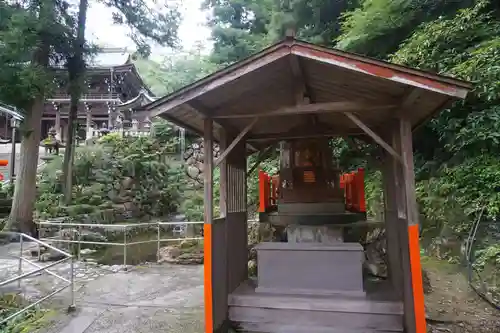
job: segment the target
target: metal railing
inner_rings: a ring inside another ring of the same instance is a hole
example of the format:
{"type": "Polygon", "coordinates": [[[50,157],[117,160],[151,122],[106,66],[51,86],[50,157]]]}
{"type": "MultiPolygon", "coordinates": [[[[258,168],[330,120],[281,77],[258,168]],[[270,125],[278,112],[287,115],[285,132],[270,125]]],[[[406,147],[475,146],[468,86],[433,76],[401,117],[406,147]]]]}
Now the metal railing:
{"type": "Polygon", "coordinates": [[[39,273],[44,272],[66,283],[64,286],[55,290],[49,294],[21,309],[5,318],[1,319],[0,324],[1,325],[14,318],[24,313],[34,307],[64,290],[69,287],[71,288],[71,303],[69,306],[68,310],[75,310],[75,299],[74,295],[75,291],[74,284],[74,256],[49,244],[22,233],[8,232],[0,232],[1,235],[19,236],[20,248],[18,270],[18,275],[4,281],[0,282],[0,287],[17,282],[19,290],[21,287],[21,283],[23,279],[27,278],[39,273]],[[48,248],[64,256],[64,258],[45,266],[42,266],[28,259],[23,257],[25,239],[35,243],[38,247],[38,253],[40,253],[41,246],[48,248]],[[68,261],[70,262],[70,275],[69,279],[59,275],[48,269],[60,264],[64,263],[68,261]],[[27,273],[23,273],[23,262],[25,262],[37,268],[27,273]]]}
{"type": "Polygon", "coordinates": [[[47,242],[53,242],[75,244],[77,245],[78,260],[80,258],[81,248],[82,244],[110,246],[119,246],[123,247],[123,266],[126,271],[127,264],[127,248],[134,245],[156,243],[157,257],[157,263],[160,259],[159,256],[162,243],[171,242],[177,242],[185,240],[203,240],[203,236],[193,237],[188,237],[189,232],[186,230],[188,225],[202,225],[204,222],[154,222],[127,224],[99,224],[77,223],[43,221],[38,223],[40,226],[40,240],[47,242]],[[123,231],[123,242],[113,241],[94,241],[82,240],[82,229],[96,229],[98,228],[106,230],[123,231]],[[127,236],[130,229],[136,229],[138,228],[152,228],[156,229],[156,237],[147,240],[137,241],[129,241],[127,236]],[[59,237],[41,237],[45,231],[44,226],[58,226],[60,232],[65,228],[76,228],[76,232],[71,237],[71,239],[63,239],[59,237]],[[181,235],[184,234],[184,237],[169,238],[162,238],[162,227],[171,226],[173,234],[181,235]],[[176,231],[177,226],[185,226],[176,231]],[[77,236],[75,240],[73,236],[77,236]]]}
{"type": "MultiPolygon", "coordinates": [[[[118,133],[120,136],[125,137],[141,137],[150,136],[151,132],[150,128],[144,129],[138,129],[123,128],[119,129],[112,129],[108,131],[109,134],[114,133],[118,133]]],[[[87,135],[87,139],[92,138],[97,138],[102,137],[103,132],[100,129],[96,128],[90,128],[88,131],[87,135]]]]}
{"type": "MultiPolygon", "coordinates": [[[[88,93],[86,94],[82,94],[80,100],[85,101],[94,100],[98,101],[99,100],[119,100],[119,94],[115,93],[88,93]]],[[[67,94],[63,93],[56,93],[49,99],[47,100],[51,101],[64,100],[69,100],[70,98],[71,97],[67,94]]]]}

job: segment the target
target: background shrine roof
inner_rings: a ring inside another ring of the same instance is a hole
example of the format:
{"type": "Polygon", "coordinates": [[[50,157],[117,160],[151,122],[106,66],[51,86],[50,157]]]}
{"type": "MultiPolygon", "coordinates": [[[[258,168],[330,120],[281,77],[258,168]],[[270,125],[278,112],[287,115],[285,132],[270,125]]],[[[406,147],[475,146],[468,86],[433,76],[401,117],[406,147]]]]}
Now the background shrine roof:
{"type": "Polygon", "coordinates": [[[96,54],[92,55],[88,61],[89,67],[100,68],[108,68],[126,65],[130,62],[131,53],[125,48],[101,48],[96,54]]]}
{"type": "Polygon", "coordinates": [[[8,115],[18,120],[20,120],[24,119],[24,115],[20,112],[14,107],[1,102],[0,103],[0,114],[8,115]]]}
{"type": "Polygon", "coordinates": [[[116,105],[116,108],[119,110],[130,109],[134,109],[138,111],[145,105],[154,101],[157,99],[151,92],[150,90],[143,88],[136,97],[133,98],[120,104],[116,105]]]}
{"type": "Polygon", "coordinates": [[[252,56],[146,105],[145,109],[151,113],[151,117],[160,116],[186,129],[202,134],[204,119],[210,116],[214,121],[214,134],[216,141],[221,137],[221,129],[237,132],[242,131],[258,117],[259,119],[247,134],[247,140],[265,144],[287,135],[311,131],[310,120],[317,128],[335,135],[365,135],[347,114],[351,113],[373,130],[382,131],[389,120],[404,114],[415,128],[456,100],[465,98],[472,87],[466,82],[350,53],[318,46],[290,38],[274,45],[252,56]]]}

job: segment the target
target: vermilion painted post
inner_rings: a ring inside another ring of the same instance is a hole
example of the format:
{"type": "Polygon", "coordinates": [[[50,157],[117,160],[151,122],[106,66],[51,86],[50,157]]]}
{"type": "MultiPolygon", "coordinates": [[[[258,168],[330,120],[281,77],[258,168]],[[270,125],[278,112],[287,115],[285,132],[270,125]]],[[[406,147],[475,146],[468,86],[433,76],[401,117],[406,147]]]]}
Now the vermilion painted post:
{"type": "Polygon", "coordinates": [[[363,168],[359,168],[358,171],[357,175],[358,179],[357,187],[358,195],[359,208],[359,212],[363,213],[366,212],[366,201],[365,196],[364,177],[365,173],[363,168]]]}
{"type": "Polygon", "coordinates": [[[359,206],[358,187],[358,176],[357,172],[353,172],[352,175],[352,200],[352,210],[355,212],[359,212],[359,206]]]}
{"type": "Polygon", "coordinates": [[[353,174],[349,173],[347,174],[346,175],[346,182],[345,186],[346,188],[346,205],[348,210],[351,210],[352,208],[352,175],[353,174]]]}
{"type": "Polygon", "coordinates": [[[267,203],[266,192],[266,180],[267,176],[265,172],[263,170],[259,170],[259,212],[264,213],[266,210],[267,203]]]}

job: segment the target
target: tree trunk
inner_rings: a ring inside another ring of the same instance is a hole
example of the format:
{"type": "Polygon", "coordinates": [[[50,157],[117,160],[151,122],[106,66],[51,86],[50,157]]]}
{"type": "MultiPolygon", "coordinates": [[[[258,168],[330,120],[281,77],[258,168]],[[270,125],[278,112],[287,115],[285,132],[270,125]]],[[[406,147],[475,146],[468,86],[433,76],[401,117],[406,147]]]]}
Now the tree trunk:
{"type": "Polygon", "coordinates": [[[65,183],[64,188],[64,200],[66,205],[70,205],[72,200],[72,191],[73,165],[75,146],[76,123],[78,119],[78,106],[81,95],[83,76],[85,69],[85,64],[83,58],[85,39],[86,20],[88,4],[88,0],[80,0],[78,18],[77,37],[73,48],[74,52],[73,57],[69,59],[68,71],[70,82],[70,96],[71,94],[70,110],[68,120],[68,134],[63,166],[64,179],[65,183]]]}
{"type": "Polygon", "coordinates": [[[37,237],[36,228],[33,219],[33,214],[36,197],[36,185],[37,169],[39,154],[39,146],[41,139],[41,124],[44,102],[44,98],[38,98],[34,103],[31,112],[29,112],[23,122],[23,133],[26,129],[28,132],[22,136],[20,152],[19,170],[16,176],[14,193],[10,215],[5,227],[6,230],[15,230],[37,237]]]}
{"type": "MultiPolygon", "coordinates": [[[[45,86],[41,86],[39,91],[25,117],[21,125],[20,130],[22,136],[21,143],[19,169],[16,179],[11,211],[4,230],[17,230],[32,236],[38,238],[38,229],[33,220],[33,213],[35,204],[37,189],[36,182],[38,161],[39,157],[39,146],[41,139],[41,122],[44,108],[45,94],[45,86]]],[[[34,50],[32,58],[32,63],[44,69],[48,68],[50,52],[50,41],[46,39],[51,37],[46,33],[53,21],[55,2],[51,1],[41,1],[39,16],[40,22],[47,22],[48,26],[44,27],[39,31],[40,43],[38,47],[34,50]]]]}

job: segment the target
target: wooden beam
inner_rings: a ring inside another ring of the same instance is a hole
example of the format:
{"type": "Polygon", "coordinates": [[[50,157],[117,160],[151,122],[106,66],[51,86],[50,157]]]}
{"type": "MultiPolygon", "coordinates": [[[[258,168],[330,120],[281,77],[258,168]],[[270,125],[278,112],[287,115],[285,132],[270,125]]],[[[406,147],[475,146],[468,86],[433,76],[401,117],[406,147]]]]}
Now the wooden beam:
{"type": "Polygon", "coordinates": [[[367,126],[357,117],[353,114],[349,112],[344,112],[345,115],[362,130],[368,135],[377,143],[381,146],[389,153],[395,158],[399,161],[403,161],[400,155],[387,143],[379,136],[367,126]]]}
{"type": "Polygon", "coordinates": [[[212,205],[213,201],[213,168],[214,170],[213,161],[213,123],[211,118],[205,118],[204,121],[204,166],[203,170],[204,180],[204,197],[205,205],[204,203],[205,213],[205,223],[212,223],[213,215],[213,209],[212,205]]]}
{"type": "Polygon", "coordinates": [[[365,134],[365,132],[361,131],[358,132],[337,130],[333,129],[328,131],[315,131],[312,129],[311,131],[300,133],[287,132],[285,133],[273,133],[255,134],[246,138],[247,142],[255,142],[273,140],[281,140],[302,139],[324,137],[336,137],[355,136],[357,137],[365,134]]]}
{"type": "Polygon", "coordinates": [[[299,57],[292,55],[289,58],[289,62],[292,74],[293,80],[293,87],[294,91],[293,91],[295,103],[299,105],[306,104],[310,104],[311,100],[310,92],[305,82],[305,78],[301,67],[299,57]]]}
{"type": "Polygon", "coordinates": [[[247,177],[265,160],[268,158],[268,153],[275,147],[274,144],[272,144],[260,152],[255,163],[252,166],[247,172],[247,177]]]}
{"type": "MultiPolygon", "coordinates": [[[[201,103],[196,101],[192,101],[186,104],[195,111],[202,114],[213,114],[212,110],[208,108],[201,103]]],[[[237,129],[226,121],[227,120],[221,119],[219,119],[214,121],[226,131],[235,133],[239,131],[238,129],[237,129]]],[[[248,147],[255,152],[260,150],[254,146],[249,144],[248,147]]]]}
{"type": "MultiPolygon", "coordinates": [[[[227,160],[221,163],[220,168],[219,192],[219,209],[220,213],[219,217],[226,217],[227,215],[227,160]]],[[[225,151],[227,148],[228,136],[225,130],[222,128],[219,142],[219,146],[222,151],[225,151]]]]}
{"type": "Polygon", "coordinates": [[[213,115],[213,119],[238,119],[243,118],[266,117],[287,116],[291,115],[314,114],[339,112],[362,111],[396,108],[398,105],[372,105],[356,102],[329,102],[327,103],[321,103],[301,105],[282,107],[271,111],[259,113],[245,114],[217,115],[213,115]]]}
{"type": "Polygon", "coordinates": [[[394,116],[398,118],[402,116],[404,112],[411,108],[412,105],[422,96],[425,91],[422,89],[416,88],[412,88],[402,99],[400,106],[394,111],[394,116]]]}
{"type": "Polygon", "coordinates": [[[397,224],[399,235],[401,266],[403,274],[403,290],[404,318],[405,326],[408,333],[426,333],[426,327],[425,308],[424,301],[423,284],[421,271],[418,217],[418,213],[415,192],[414,167],[412,143],[411,123],[407,118],[395,119],[391,125],[392,145],[396,151],[400,152],[403,163],[393,163],[393,167],[396,171],[394,174],[395,178],[392,182],[398,194],[393,199],[397,204],[393,206],[397,211],[397,224]]]}
{"type": "Polygon", "coordinates": [[[423,89],[458,98],[464,99],[471,89],[470,84],[449,78],[444,77],[405,67],[383,62],[376,60],[340,51],[295,43],[292,47],[291,54],[349,70],[367,75],[373,76],[383,80],[388,80],[409,86],[423,89]]]}
{"type": "Polygon", "coordinates": [[[206,118],[204,121],[204,167],[203,171],[204,183],[204,288],[205,310],[205,318],[206,332],[211,332],[213,329],[213,292],[212,288],[213,284],[212,271],[213,266],[212,239],[213,207],[213,124],[212,119],[206,118]]]}
{"type": "Polygon", "coordinates": [[[415,101],[423,95],[424,90],[418,88],[414,88],[406,95],[400,107],[400,109],[406,109],[412,105],[415,101]]]}
{"type": "Polygon", "coordinates": [[[232,150],[243,138],[252,128],[257,122],[258,122],[259,118],[255,118],[252,122],[247,125],[238,135],[231,143],[222,153],[215,163],[215,167],[217,167],[227,156],[232,150]]]}

